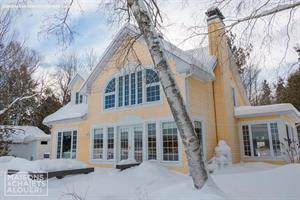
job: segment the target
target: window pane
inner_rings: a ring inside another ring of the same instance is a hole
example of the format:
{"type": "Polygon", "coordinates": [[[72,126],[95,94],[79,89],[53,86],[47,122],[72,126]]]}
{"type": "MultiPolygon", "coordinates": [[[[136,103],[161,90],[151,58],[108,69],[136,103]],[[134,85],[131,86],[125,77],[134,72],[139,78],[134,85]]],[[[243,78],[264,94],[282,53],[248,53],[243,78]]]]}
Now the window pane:
{"type": "Polygon", "coordinates": [[[137,128],[139,127],[135,128],[134,129],[134,157],[137,162],[142,162],[143,160],[143,139],[142,134],[143,136],[142,128],[137,128]]]}
{"type": "Polygon", "coordinates": [[[93,159],[103,159],[103,129],[94,129],[93,144],[93,159]]]}
{"type": "Polygon", "coordinates": [[[119,94],[118,99],[118,106],[121,107],[123,106],[123,77],[119,77],[119,81],[118,96],[119,94]]]}
{"type": "Polygon", "coordinates": [[[79,94],[80,93],[76,92],[75,104],[78,104],[79,102],[79,94]]]}
{"type": "Polygon", "coordinates": [[[124,160],[128,159],[129,155],[129,151],[128,147],[129,143],[129,134],[127,129],[121,129],[120,136],[120,150],[121,154],[120,156],[120,160],[124,160]]]}
{"type": "Polygon", "coordinates": [[[152,124],[148,124],[148,160],[156,160],[156,124],[154,123],[150,123],[152,124]]]}
{"type": "Polygon", "coordinates": [[[76,155],[77,141],[77,131],[73,131],[73,133],[72,138],[73,136],[72,140],[73,138],[72,152],[72,159],[76,159],[76,155]]]}
{"type": "Polygon", "coordinates": [[[61,145],[62,135],[61,137],[62,133],[60,132],[58,132],[57,143],[57,157],[55,158],[61,158],[61,145]]]}
{"type": "Polygon", "coordinates": [[[242,126],[243,142],[244,148],[244,152],[245,156],[251,156],[250,138],[249,131],[249,127],[248,125],[244,125],[245,126],[242,126]]]}
{"type": "Polygon", "coordinates": [[[195,131],[199,139],[201,151],[202,156],[204,152],[203,138],[202,127],[202,123],[199,121],[194,121],[195,131]]]}
{"type": "Polygon", "coordinates": [[[107,143],[107,157],[108,161],[110,159],[114,159],[114,129],[115,128],[111,127],[109,129],[108,127],[107,143]]]}
{"type": "Polygon", "coordinates": [[[129,105],[129,75],[125,75],[125,92],[124,90],[125,94],[124,93],[125,97],[124,95],[125,98],[124,103],[125,106],[129,105]]]}
{"type": "Polygon", "coordinates": [[[83,95],[80,95],[80,99],[79,103],[82,103],[83,101],[83,95]]]}
{"type": "Polygon", "coordinates": [[[160,87],[159,85],[156,85],[152,86],[148,86],[146,90],[147,102],[157,101],[160,100],[160,87]]]}
{"type": "Polygon", "coordinates": [[[159,82],[159,78],[157,74],[154,70],[150,69],[146,69],[146,84],[156,83],[159,82]]]}
{"type": "Polygon", "coordinates": [[[109,95],[105,96],[105,109],[115,107],[115,95],[113,94],[111,95],[109,95]]]}
{"type": "Polygon", "coordinates": [[[268,128],[267,124],[254,124],[256,125],[251,125],[252,135],[253,144],[254,156],[259,156],[257,157],[264,156],[270,156],[271,154],[270,149],[270,145],[268,133],[268,128]]]}
{"type": "Polygon", "coordinates": [[[72,146],[71,148],[72,136],[72,132],[70,131],[66,131],[68,132],[63,132],[62,141],[62,158],[71,158],[71,150],[72,146]]]}
{"type": "Polygon", "coordinates": [[[135,73],[132,73],[131,76],[131,105],[134,105],[136,101],[136,84],[135,77],[135,73]]]}
{"type": "Polygon", "coordinates": [[[162,124],[163,132],[162,131],[163,137],[163,160],[166,161],[177,161],[179,160],[178,153],[178,140],[176,124],[173,122],[167,122],[162,124]]]}
{"type": "Polygon", "coordinates": [[[137,91],[138,89],[137,93],[138,97],[137,95],[137,103],[140,104],[141,104],[143,100],[142,95],[142,86],[143,88],[142,83],[142,71],[138,71],[137,74],[137,91]]]}
{"type": "Polygon", "coordinates": [[[108,84],[105,90],[105,93],[115,92],[115,78],[113,78],[108,84]]]}
{"type": "Polygon", "coordinates": [[[277,123],[271,123],[270,125],[272,140],[273,149],[275,157],[276,156],[280,156],[281,154],[280,143],[278,129],[277,123]]]}

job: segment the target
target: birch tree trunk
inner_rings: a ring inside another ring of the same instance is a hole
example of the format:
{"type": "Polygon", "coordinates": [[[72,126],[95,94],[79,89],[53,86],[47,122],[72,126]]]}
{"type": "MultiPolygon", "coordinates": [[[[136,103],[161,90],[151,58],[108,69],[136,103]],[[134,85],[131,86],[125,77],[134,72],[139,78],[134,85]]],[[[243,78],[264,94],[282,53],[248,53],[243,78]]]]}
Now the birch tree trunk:
{"type": "Polygon", "coordinates": [[[181,95],[176,82],[171,72],[171,70],[166,58],[165,52],[160,38],[152,22],[146,7],[142,0],[127,0],[128,5],[134,16],[138,24],[140,30],[143,35],[149,50],[155,67],[158,73],[159,78],[163,89],[170,107],[172,114],[174,118],[182,140],[188,160],[189,168],[194,184],[195,188],[199,189],[203,187],[208,177],[205,167],[202,155],[200,151],[200,143],[198,138],[196,135],[193,124],[189,116],[185,106],[181,95]]]}

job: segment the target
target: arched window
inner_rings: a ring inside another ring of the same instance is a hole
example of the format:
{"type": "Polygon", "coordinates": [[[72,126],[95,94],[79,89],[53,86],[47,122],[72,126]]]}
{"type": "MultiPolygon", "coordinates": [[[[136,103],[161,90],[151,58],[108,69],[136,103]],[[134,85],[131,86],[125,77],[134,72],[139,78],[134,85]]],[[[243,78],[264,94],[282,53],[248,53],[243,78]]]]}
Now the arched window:
{"type": "Polygon", "coordinates": [[[114,77],[108,84],[105,89],[105,103],[104,101],[105,105],[105,109],[115,107],[115,96],[116,82],[114,77]]]}
{"type": "Polygon", "coordinates": [[[160,100],[160,93],[159,78],[156,72],[150,69],[146,69],[146,102],[149,102],[156,101],[160,100]]]}
{"type": "Polygon", "coordinates": [[[152,102],[160,100],[160,89],[159,78],[157,74],[154,70],[150,69],[140,70],[129,74],[125,74],[116,78],[113,78],[107,85],[105,89],[104,100],[104,108],[106,109],[116,107],[123,107],[135,105],[140,104],[147,102],[152,102]]]}

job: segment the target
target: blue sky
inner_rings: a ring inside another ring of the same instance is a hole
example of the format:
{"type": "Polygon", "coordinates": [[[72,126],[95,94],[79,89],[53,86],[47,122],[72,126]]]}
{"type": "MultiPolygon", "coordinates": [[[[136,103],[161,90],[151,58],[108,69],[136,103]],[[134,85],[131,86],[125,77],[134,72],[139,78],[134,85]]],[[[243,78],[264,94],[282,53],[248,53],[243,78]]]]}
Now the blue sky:
{"type": "MultiPolygon", "coordinates": [[[[26,45],[35,50],[42,56],[43,60],[41,64],[44,69],[53,67],[58,63],[59,59],[63,54],[71,51],[76,52],[79,56],[84,54],[91,48],[100,57],[103,52],[117,31],[121,27],[113,27],[106,23],[106,17],[101,9],[98,8],[99,0],[77,0],[70,13],[70,25],[76,33],[74,40],[67,48],[63,48],[57,41],[57,36],[40,33],[45,25],[46,18],[59,11],[63,0],[28,0],[27,7],[22,8],[14,20],[14,27],[18,32],[18,40],[25,41],[26,45]]],[[[183,5],[182,0],[164,0],[159,2],[163,13],[164,21],[163,25],[166,27],[163,31],[166,39],[175,44],[180,44],[181,49],[189,49],[199,47],[200,38],[181,44],[181,41],[186,38],[186,27],[198,24],[206,26],[205,13],[210,3],[206,0],[189,0],[187,4],[183,5]]],[[[297,60],[297,54],[293,51],[292,46],[299,41],[300,29],[299,19],[300,20],[299,10],[296,16],[298,23],[292,25],[290,32],[291,40],[286,59],[281,63],[282,57],[285,55],[283,50],[286,43],[286,35],[284,27],[280,20],[276,27],[275,41],[270,49],[262,49],[261,46],[262,35],[265,30],[261,30],[259,25],[251,41],[254,46],[253,61],[258,60],[263,55],[263,62],[259,63],[262,69],[262,78],[276,78],[277,70],[281,75],[286,69],[288,64],[297,60]],[[282,67],[278,68],[279,63],[282,67]]],[[[15,1],[13,0],[1,0],[2,6],[15,1]]],[[[281,13],[277,15],[281,19],[287,19],[286,13],[281,13]]],[[[226,17],[230,15],[230,10],[224,10],[223,13],[226,17]]],[[[208,44],[205,38],[202,46],[208,44]]],[[[234,32],[239,33],[238,27],[234,32]]]]}

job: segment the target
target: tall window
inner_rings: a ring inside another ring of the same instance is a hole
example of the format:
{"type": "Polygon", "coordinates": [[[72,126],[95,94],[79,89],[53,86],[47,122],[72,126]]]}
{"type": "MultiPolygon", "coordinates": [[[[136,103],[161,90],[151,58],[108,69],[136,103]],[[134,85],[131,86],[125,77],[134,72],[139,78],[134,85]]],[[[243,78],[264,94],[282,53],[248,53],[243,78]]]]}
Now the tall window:
{"type": "Polygon", "coordinates": [[[79,104],[80,102],[80,105],[83,101],[83,95],[79,95],[81,94],[78,92],[76,92],[75,97],[75,104],[79,104]]]}
{"type": "Polygon", "coordinates": [[[115,78],[111,80],[108,84],[105,90],[105,107],[106,109],[109,108],[115,107],[115,81],[116,83],[115,78]]]}
{"type": "Polygon", "coordinates": [[[178,149],[178,139],[177,128],[175,122],[164,122],[166,123],[162,123],[162,135],[163,143],[162,147],[163,151],[163,160],[166,161],[177,161],[179,160],[178,149]]]}
{"type": "Polygon", "coordinates": [[[143,87],[143,80],[142,71],[138,71],[137,74],[137,100],[138,102],[136,103],[141,104],[143,101],[143,93],[142,95],[143,87]]]}
{"type": "Polygon", "coordinates": [[[278,130],[277,123],[270,123],[270,127],[271,131],[272,142],[274,154],[276,156],[280,156],[281,154],[280,143],[278,130]]]}
{"type": "Polygon", "coordinates": [[[124,93],[125,97],[124,95],[125,100],[124,101],[124,105],[127,106],[129,105],[129,75],[125,75],[125,88],[124,93]]]}
{"type": "Polygon", "coordinates": [[[253,148],[254,156],[260,157],[263,156],[269,156],[271,155],[270,146],[270,142],[268,134],[268,128],[267,124],[254,124],[256,125],[251,125],[252,137],[253,148]]]}
{"type": "Polygon", "coordinates": [[[204,155],[204,151],[203,136],[203,132],[202,125],[201,121],[194,121],[195,131],[199,139],[201,151],[201,154],[204,155]]]}
{"type": "Polygon", "coordinates": [[[157,159],[156,152],[156,124],[154,123],[150,123],[150,125],[149,123],[147,127],[148,135],[148,160],[155,160],[157,159]]]}
{"type": "Polygon", "coordinates": [[[250,138],[249,130],[249,126],[248,125],[244,125],[245,126],[242,126],[243,141],[244,147],[244,155],[249,156],[251,156],[250,138]]]}
{"type": "Polygon", "coordinates": [[[149,102],[156,101],[160,100],[160,92],[159,79],[157,73],[152,70],[148,69],[146,69],[146,97],[147,97],[146,101],[149,102]]]}
{"type": "Polygon", "coordinates": [[[237,106],[236,92],[235,88],[231,88],[232,92],[233,105],[236,106],[237,106]]]}
{"type": "Polygon", "coordinates": [[[103,129],[94,129],[93,136],[93,153],[92,158],[95,159],[103,159],[103,152],[104,142],[104,138],[103,129]]]}
{"type": "Polygon", "coordinates": [[[131,105],[134,105],[136,101],[136,83],[135,79],[136,81],[135,77],[136,75],[137,74],[133,73],[131,75],[131,105]]]}
{"type": "Polygon", "coordinates": [[[278,124],[275,122],[270,122],[268,123],[259,123],[242,125],[242,131],[241,135],[243,140],[244,155],[247,156],[263,157],[280,156],[281,154],[280,144],[279,133],[278,124]]]}
{"type": "Polygon", "coordinates": [[[117,107],[121,107],[126,106],[140,104],[147,102],[152,102],[160,100],[160,87],[159,80],[158,76],[156,72],[150,69],[143,70],[133,73],[124,75],[117,78],[113,78],[109,83],[105,91],[104,108],[106,109],[115,107],[115,100],[117,100],[117,107]]]}
{"type": "Polygon", "coordinates": [[[70,131],[58,132],[57,143],[57,158],[62,158],[75,159],[76,157],[77,136],[77,132],[75,129],[74,131],[70,131]]]}
{"type": "Polygon", "coordinates": [[[113,127],[109,127],[107,130],[107,160],[114,159],[114,129],[113,127]]]}

